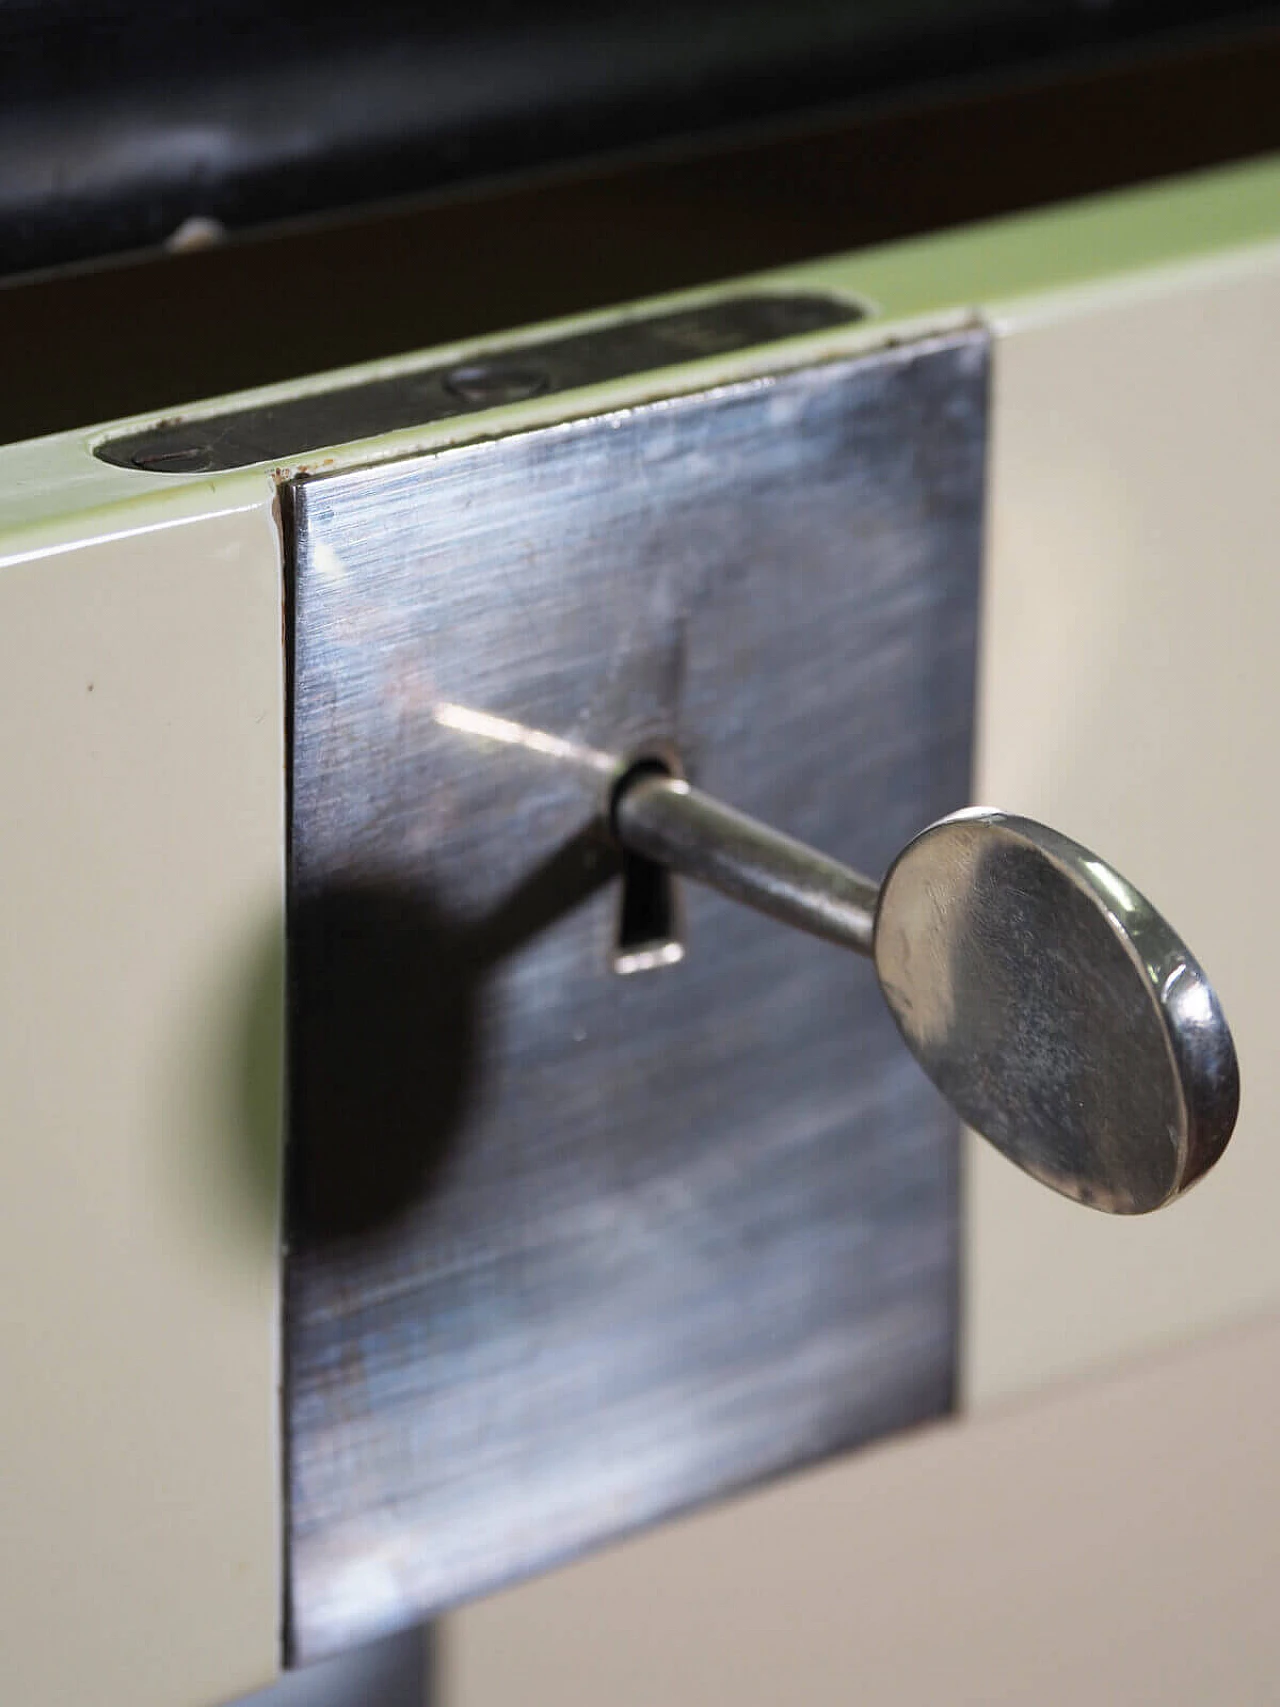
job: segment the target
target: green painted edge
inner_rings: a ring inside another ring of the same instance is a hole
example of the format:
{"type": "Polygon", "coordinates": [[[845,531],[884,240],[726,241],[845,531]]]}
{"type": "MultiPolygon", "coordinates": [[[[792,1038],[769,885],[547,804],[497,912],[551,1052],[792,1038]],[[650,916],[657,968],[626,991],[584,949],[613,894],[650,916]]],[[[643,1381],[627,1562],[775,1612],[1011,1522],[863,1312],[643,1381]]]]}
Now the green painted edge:
{"type": "Polygon", "coordinates": [[[1271,156],[1242,166],[1218,170],[893,244],[816,265],[808,274],[856,284],[893,318],[919,316],[964,304],[987,314],[1026,296],[1084,285],[1095,287],[1119,275],[1157,269],[1280,238],[1280,156],[1271,156]]]}
{"type": "Polygon", "coordinates": [[[980,319],[996,326],[1030,299],[1081,289],[1095,292],[1197,264],[1249,265],[1253,251],[1280,240],[1280,155],[1253,162],[835,257],[554,323],[555,332],[608,323],[663,307],[709,301],[747,288],[825,290],[858,298],[874,307],[874,317],[849,327],[468,416],[361,443],[321,449],[300,463],[207,476],[162,476],[117,469],[93,457],[93,445],[184,412],[194,416],[465,357],[547,335],[548,326],[532,327],[283,384],[0,448],[0,567],[94,538],[195,521],[211,513],[272,504],[277,479],[296,473],[350,466],[473,440],[838,356],[980,319]]]}

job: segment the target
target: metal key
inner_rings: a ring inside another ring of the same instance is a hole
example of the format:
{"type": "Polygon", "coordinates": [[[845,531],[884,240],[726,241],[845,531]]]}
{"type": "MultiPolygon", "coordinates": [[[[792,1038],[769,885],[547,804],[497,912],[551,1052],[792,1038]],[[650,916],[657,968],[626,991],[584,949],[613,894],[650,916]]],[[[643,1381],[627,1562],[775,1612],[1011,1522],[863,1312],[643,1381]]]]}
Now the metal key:
{"type": "Polygon", "coordinates": [[[790,925],[873,958],[883,995],[907,1045],[961,1118],[1031,1175],[1076,1201],[1117,1214],[1144,1213],[1174,1200],[1217,1161],[1229,1140],[1238,1111],[1239,1079],[1234,1045],[1220,1003],[1194,956],[1151,904],[1104,861],[1055,830],[986,808],[957,812],[925,829],[900,852],[880,884],[714,800],[676,778],[641,767],[624,778],[614,797],[613,827],[624,846],[790,925]]]}

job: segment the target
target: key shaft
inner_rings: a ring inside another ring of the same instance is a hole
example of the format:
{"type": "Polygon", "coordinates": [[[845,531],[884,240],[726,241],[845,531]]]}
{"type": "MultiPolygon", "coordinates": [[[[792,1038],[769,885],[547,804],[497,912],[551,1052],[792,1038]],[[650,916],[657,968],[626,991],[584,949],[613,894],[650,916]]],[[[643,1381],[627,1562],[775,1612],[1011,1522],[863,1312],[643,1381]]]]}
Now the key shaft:
{"type": "Polygon", "coordinates": [[[689,786],[686,782],[657,772],[640,774],[624,782],[614,804],[614,825],[623,845],[792,927],[867,956],[872,955],[877,882],[689,786]]]}

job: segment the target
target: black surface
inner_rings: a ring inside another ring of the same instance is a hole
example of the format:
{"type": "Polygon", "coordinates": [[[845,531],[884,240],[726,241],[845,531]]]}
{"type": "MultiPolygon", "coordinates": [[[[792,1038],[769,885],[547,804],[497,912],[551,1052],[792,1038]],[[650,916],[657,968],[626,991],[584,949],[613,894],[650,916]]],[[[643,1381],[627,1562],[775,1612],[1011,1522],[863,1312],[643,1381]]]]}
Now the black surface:
{"type": "Polygon", "coordinates": [[[45,267],[159,243],[195,215],[238,229],[734,129],[955,80],[990,78],[1142,49],[1187,32],[1222,33],[1275,18],[1275,5],[1177,0],[670,0],[479,1],[424,7],[374,0],[360,7],[284,0],[179,0],[167,5],[68,0],[12,0],[0,6],[0,273],[45,267]]]}
{"type": "Polygon", "coordinates": [[[0,441],[142,412],[168,411],[191,400],[735,276],[771,266],[1280,148],[1280,31],[1271,30],[1085,74],[1029,79],[984,95],[952,96],[741,143],[502,188],[202,250],[12,283],[0,295],[6,385],[0,389],[0,441]]]}
{"type": "Polygon", "coordinates": [[[119,263],[12,281],[0,291],[0,335],[6,383],[0,388],[0,443],[138,413],[165,414],[195,400],[644,298],[793,262],[1280,149],[1280,29],[1154,55],[1099,71],[1030,78],[992,90],[876,109],[731,145],[723,143],[455,197],[443,196],[355,219],[311,223],[184,254],[154,252],[119,263]]]}

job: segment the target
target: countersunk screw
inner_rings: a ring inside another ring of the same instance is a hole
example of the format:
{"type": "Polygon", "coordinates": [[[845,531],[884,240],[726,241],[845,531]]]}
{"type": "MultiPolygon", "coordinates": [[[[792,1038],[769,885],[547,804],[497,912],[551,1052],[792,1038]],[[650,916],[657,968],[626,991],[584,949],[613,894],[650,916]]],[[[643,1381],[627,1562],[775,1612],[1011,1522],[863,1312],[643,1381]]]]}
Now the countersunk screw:
{"type": "Polygon", "coordinates": [[[178,473],[192,471],[201,472],[203,468],[191,466],[203,464],[207,454],[207,447],[200,445],[189,445],[164,450],[160,449],[140,452],[130,459],[132,466],[141,471],[168,473],[178,473]]]}
{"type": "Polygon", "coordinates": [[[443,378],[444,388],[462,401],[480,407],[491,407],[520,401],[538,396],[550,388],[550,375],[537,367],[506,364],[474,363],[451,369],[443,378]]]}

